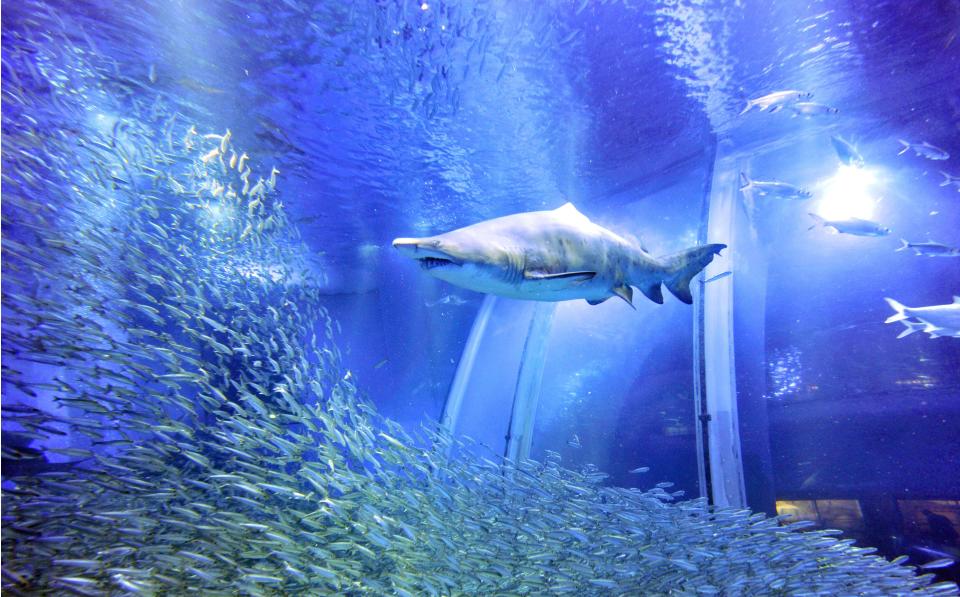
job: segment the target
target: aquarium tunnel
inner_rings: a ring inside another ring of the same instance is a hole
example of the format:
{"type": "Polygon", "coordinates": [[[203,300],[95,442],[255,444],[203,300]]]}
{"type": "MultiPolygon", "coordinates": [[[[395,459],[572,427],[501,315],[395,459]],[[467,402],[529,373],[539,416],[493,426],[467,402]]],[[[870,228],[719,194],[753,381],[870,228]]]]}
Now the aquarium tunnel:
{"type": "Polygon", "coordinates": [[[2,17],[3,449],[3,588],[12,594],[449,595],[957,595],[960,545],[960,2],[676,0],[155,2],[26,0],[6,6],[2,17]],[[474,226],[468,250],[438,254],[446,239],[405,252],[404,243],[474,226]],[[610,274],[624,289],[597,300],[581,293],[610,274]],[[480,278],[493,268],[507,268],[512,291],[480,278]],[[499,253],[519,256],[518,272],[502,261],[471,265],[499,253]],[[690,273],[690,304],[677,288],[678,270],[690,273]],[[610,246],[627,247],[633,266],[615,262],[610,246]],[[720,253],[691,265],[714,242],[720,253]]]}

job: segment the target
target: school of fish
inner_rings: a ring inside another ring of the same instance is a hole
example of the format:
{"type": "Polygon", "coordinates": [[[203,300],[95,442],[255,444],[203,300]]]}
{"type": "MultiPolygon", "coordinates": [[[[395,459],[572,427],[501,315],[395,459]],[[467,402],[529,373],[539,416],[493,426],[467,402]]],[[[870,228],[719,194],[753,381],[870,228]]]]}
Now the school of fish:
{"type": "Polygon", "coordinates": [[[717,509],[668,491],[669,482],[644,490],[603,486],[605,475],[591,466],[571,471],[551,452],[545,461],[507,462],[429,423],[410,431],[380,416],[342,365],[336,341],[339,326],[324,309],[320,283],[281,201],[282,173],[235,145],[232,132],[210,126],[211,114],[150,87],[156,76],[125,77],[83,42],[82,28],[40,1],[26,0],[17,11],[30,13],[32,34],[3,35],[3,441],[2,588],[8,595],[532,595],[574,593],[596,595],[956,595],[956,587],[837,537],[838,531],[815,530],[745,510],[717,509]],[[90,105],[112,107],[113,125],[102,131],[88,118],[90,105]]]}
{"type": "MultiPolygon", "coordinates": [[[[933,305],[911,309],[904,306],[890,298],[884,298],[897,313],[884,322],[902,321],[906,328],[897,338],[903,338],[917,331],[925,331],[930,338],[947,337],[958,337],[957,322],[949,321],[941,325],[939,321],[943,314],[952,315],[956,308],[956,302],[945,305],[933,305]],[[921,311],[934,314],[939,322],[931,323],[922,319],[910,321],[904,312],[921,311]]],[[[786,107],[791,108],[798,115],[836,114],[838,110],[828,106],[799,101],[812,97],[812,93],[793,90],[772,93],[750,100],[738,116],[742,116],[758,106],[760,111],[774,113],[786,107]]],[[[830,229],[839,234],[867,237],[882,237],[891,234],[891,229],[877,222],[853,217],[842,219],[829,220],[816,213],[808,213],[814,223],[808,229],[821,228],[830,229]]],[[[740,172],[740,192],[775,199],[807,200],[813,197],[812,193],[800,187],[780,181],[762,181],[750,179],[746,173],[740,172]]],[[[960,248],[931,241],[913,242],[901,239],[901,246],[893,251],[900,252],[911,248],[915,255],[929,257],[960,257],[960,248]]],[[[854,144],[838,135],[832,135],[831,143],[841,163],[850,168],[863,168],[866,162],[854,144]]],[[[897,155],[902,155],[912,149],[917,156],[936,161],[944,161],[950,158],[949,152],[928,142],[914,143],[899,139],[901,149],[897,155]]],[[[960,185],[960,178],[941,170],[944,179],[939,186],[960,185]]]]}

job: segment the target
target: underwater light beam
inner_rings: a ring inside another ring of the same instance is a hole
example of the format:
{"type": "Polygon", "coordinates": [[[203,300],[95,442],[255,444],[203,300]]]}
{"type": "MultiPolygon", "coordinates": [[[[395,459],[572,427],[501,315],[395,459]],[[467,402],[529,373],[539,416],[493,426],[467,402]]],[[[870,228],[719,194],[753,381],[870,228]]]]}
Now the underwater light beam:
{"type": "Polygon", "coordinates": [[[871,219],[876,205],[874,195],[871,191],[871,187],[877,180],[876,173],[871,170],[845,165],[841,165],[835,174],[823,183],[819,202],[815,212],[829,220],[836,220],[852,218],[871,219]]]}

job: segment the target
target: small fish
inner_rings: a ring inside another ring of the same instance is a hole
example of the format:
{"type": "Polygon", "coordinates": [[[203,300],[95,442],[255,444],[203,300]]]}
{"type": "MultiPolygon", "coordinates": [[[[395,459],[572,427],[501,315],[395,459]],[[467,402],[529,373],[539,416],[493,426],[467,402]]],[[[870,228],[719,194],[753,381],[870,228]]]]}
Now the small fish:
{"type": "Polygon", "coordinates": [[[386,365],[388,363],[389,359],[385,358],[380,361],[374,365],[373,369],[379,369],[386,365]]]}
{"type": "Polygon", "coordinates": [[[863,158],[854,145],[837,135],[831,137],[831,141],[836,152],[842,163],[856,167],[863,167],[865,163],[863,158]]]}
{"type": "Polygon", "coordinates": [[[858,218],[851,218],[840,220],[828,220],[816,214],[809,213],[815,223],[807,230],[812,230],[818,226],[834,228],[839,233],[849,234],[859,236],[868,236],[872,237],[888,235],[892,230],[875,222],[858,218]]]}
{"type": "Polygon", "coordinates": [[[960,257],[960,248],[952,247],[938,243],[932,242],[912,243],[904,239],[900,239],[901,246],[895,250],[897,252],[912,249],[917,256],[938,257],[960,257]]]}
{"type": "Polygon", "coordinates": [[[582,447],[582,445],[579,436],[575,433],[567,442],[568,446],[574,448],[578,448],[582,447]]]}
{"type": "Polygon", "coordinates": [[[897,155],[902,155],[912,148],[916,155],[925,158],[936,161],[941,161],[949,159],[950,155],[947,151],[931,144],[925,141],[919,144],[913,143],[900,139],[897,139],[902,146],[902,148],[897,155]]]}
{"type": "Polygon", "coordinates": [[[952,566],[956,563],[954,559],[950,558],[941,558],[926,563],[919,566],[922,569],[938,569],[947,568],[952,566]]]}
{"type": "Polygon", "coordinates": [[[839,109],[823,104],[811,102],[799,102],[789,106],[794,113],[793,117],[801,116],[810,117],[835,114],[839,113],[839,109]]]}
{"type": "Polygon", "coordinates": [[[629,473],[634,474],[640,474],[648,472],[651,468],[647,466],[642,466],[637,468],[636,468],[629,471],[629,473]]]}
{"type": "Polygon", "coordinates": [[[757,106],[761,112],[766,111],[774,113],[780,110],[786,105],[792,102],[809,99],[813,97],[813,93],[795,90],[786,90],[784,91],[774,92],[758,98],[748,100],[745,108],[741,111],[739,115],[745,114],[757,106]]]}
{"type": "Polygon", "coordinates": [[[425,302],[425,306],[429,308],[439,305],[463,306],[469,302],[459,296],[450,294],[452,295],[446,295],[438,300],[425,302]]]}
{"type": "Polygon", "coordinates": [[[944,187],[951,185],[953,185],[957,187],[958,192],[960,192],[960,176],[955,176],[948,173],[944,171],[939,172],[944,176],[944,180],[940,184],[939,186],[944,187]]]}
{"type": "Polygon", "coordinates": [[[725,278],[732,275],[732,271],[729,270],[711,277],[703,281],[702,284],[706,284],[712,282],[725,278]]]}
{"type": "Polygon", "coordinates": [[[740,173],[741,182],[740,191],[751,191],[760,196],[769,196],[784,199],[789,199],[804,200],[812,197],[812,193],[800,187],[788,183],[776,181],[760,181],[750,179],[744,172],[740,173]]]}

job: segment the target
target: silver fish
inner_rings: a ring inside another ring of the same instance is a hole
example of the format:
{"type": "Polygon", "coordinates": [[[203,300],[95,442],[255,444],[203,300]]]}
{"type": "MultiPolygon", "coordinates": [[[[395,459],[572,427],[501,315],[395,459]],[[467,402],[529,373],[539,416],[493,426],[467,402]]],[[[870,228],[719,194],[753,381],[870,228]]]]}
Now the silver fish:
{"type": "Polygon", "coordinates": [[[940,558],[920,565],[919,567],[923,569],[938,569],[947,568],[952,566],[957,562],[952,558],[946,557],[948,558],[940,558]]]}
{"type": "Polygon", "coordinates": [[[875,237],[888,235],[892,230],[875,222],[858,218],[851,218],[840,220],[828,220],[814,213],[809,213],[815,223],[808,229],[812,230],[818,226],[832,228],[841,233],[859,236],[864,236],[875,237]]]}
{"type": "Polygon", "coordinates": [[[729,270],[711,277],[703,281],[702,280],[702,284],[706,284],[731,276],[733,272],[729,270]]]}
{"type": "Polygon", "coordinates": [[[461,306],[466,304],[469,302],[458,295],[450,294],[451,295],[446,295],[441,298],[434,301],[429,301],[425,302],[425,306],[429,308],[440,305],[461,306]]]}
{"type": "Polygon", "coordinates": [[[863,158],[854,145],[837,135],[831,137],[831,141],[836,152],[842,163],[857,167],[862,167],[865,163],[863,158]]]}
{"type": "Polygon", "coordinates": [[[921,143],[911,143],[900,138],[898,141],[902,146],[902,148],[897,155],[902,155],[912,149],[916,155],[922,157],[936,161],[943,161],[949,159],[950,155],[947,151],[931,144],[925,141],[921,143]]]}
{"type": "Polygon", "coordinates": [[[960,248],[952,247],[938,243],[932,242],[912,243],[900,238],[901,246],[895,250],[897,252],[912,249],[916,255],[920,256],[935,257],[960,257],[960,248]]]}
{"type": "Polygon", "coordinates": [[[809,117],[831,115],[839,113],[840,109],[823,104],[811,102],[800,102],[788,106],[793,112],[794,117],[800,116],[809,117]]]}
{"type": "Polygon", "coordinates": [[[785,90],[771,93],[748,101],[745,107],[738,115],[743,115],[755,108],[759,108],[761,112],[766,111],[774,113],[780,110],[789,103],[809,99],[813,97],[813,93],[795,90],[785,90]]]}
{"type": "Polygon", "coordinates": [[[953,185],[957,187],[958,192],[960,192],[960,176],[955,176],[948,173],[944,171],[939,171],[944,177],[939,186],[943,187],[953,185]]]}
{"type": "Polygon", "coordinates": [[[812,197],[812,193],[800,187],[788,183],[777,181],[762,181],[750,179],[745,173],[741,172],[740,175],[741,182],[740,191],[750,191],[760,196],[768,196],[773,198],[797,200],[805,200],[812,197]]]}

